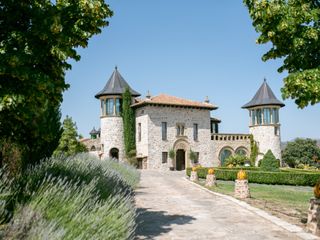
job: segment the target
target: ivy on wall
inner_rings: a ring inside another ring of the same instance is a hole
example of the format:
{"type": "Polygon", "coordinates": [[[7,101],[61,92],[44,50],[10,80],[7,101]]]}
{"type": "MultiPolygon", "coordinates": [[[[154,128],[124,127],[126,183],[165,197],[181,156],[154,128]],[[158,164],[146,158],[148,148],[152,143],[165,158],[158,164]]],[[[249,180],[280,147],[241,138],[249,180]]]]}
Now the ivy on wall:
{"type": "Polygon", "coordinates": [[[135,113],[134,109],[131,108],[132,100],[132,96],[128,87],[123,94],[122,96],[123,100],[122,105],[122,113],[124,132],[124,141],[125,151],[126,157],[129,157],[131,151],[132,151],[136,149],[135,138],[135,113]]]}
{"type": "Polygon", "coordinates": [[[250,135],[250,146],[251,150],[250,157],[250,162],[251,166],[255,166],[255,164],[257,157],[259,153],[259,149],[257,144],[253,137],[253,135],[250,135]]]}

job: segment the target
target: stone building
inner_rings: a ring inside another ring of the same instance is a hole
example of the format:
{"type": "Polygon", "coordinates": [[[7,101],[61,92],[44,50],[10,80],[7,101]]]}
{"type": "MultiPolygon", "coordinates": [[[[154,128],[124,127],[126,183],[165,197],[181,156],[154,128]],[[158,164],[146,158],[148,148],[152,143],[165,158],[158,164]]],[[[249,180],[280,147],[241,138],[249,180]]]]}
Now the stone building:
{"type": "Polygon", "coordinates": [[[250,102],[242,107],[248,109],[250,118],[250,134],[233,134],[219,133],[220,120],[212,117],[212,112],[218,108],[207,99],[202,102],[193,101],[163,94],[154,97],[149,94],[144,98],[139,98],[140,94],[131,88],[121,75],[116,67],[105,87],[94,96],[100,100],[101,116],[101,130],[96,133],[94,128],[91,132],[91,140],[85,143],[89,150],[97,149],[93,153],[103,158],[114,158],[125,161],[124,147],[123,124],[121,115],[122,109],[122,95],[128,87],[132,95],[132,107],[135,111],[136,117],[136,151],[139,168],[147,169],[176,170],[183,170],[188,167],[200,164],[204,166],[221,166],[229,156],[236,154],[250,156],[252,142],[256,141],[260,151],[257,162],[270,148],[277,158],[281,159],[279,109],[285,105],[277,99],[265,80],[250,102]],[[174,153],[173,159],[169,159],[172,152],[174,153]],[[191,152],[194,157],[191,161],[191,152]]]}

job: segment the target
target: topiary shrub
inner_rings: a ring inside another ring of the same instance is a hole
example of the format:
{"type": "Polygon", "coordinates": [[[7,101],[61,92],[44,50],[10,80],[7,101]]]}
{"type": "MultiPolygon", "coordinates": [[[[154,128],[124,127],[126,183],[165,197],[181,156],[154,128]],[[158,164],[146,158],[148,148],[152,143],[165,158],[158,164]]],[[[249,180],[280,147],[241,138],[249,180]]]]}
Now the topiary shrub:
{"type": "Polygon", "coordinates": [[[276,159],[271,150],[268,150],[266,154],[264,156],[260,163],[260,166],[261,170],[266,171],[279,171],[280,163],[280,161],[276,159]]]}

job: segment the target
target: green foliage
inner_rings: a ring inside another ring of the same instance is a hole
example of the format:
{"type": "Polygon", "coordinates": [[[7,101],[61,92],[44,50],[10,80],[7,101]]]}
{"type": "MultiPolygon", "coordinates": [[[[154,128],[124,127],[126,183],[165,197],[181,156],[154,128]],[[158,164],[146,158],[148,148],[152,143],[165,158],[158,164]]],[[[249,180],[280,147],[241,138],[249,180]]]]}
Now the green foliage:
{"type": "MultiPolygon", "coordinates": [[[[21,163],[23,169],[29,164],[33,164],[51,155],[56,146],[54,142],[59,138],[59,127],[55,120],[59,115],[59,107],[62,100],[63,91],[67,89],[68,85],[65,81],[65,71],[71,69],[70,58],[77,61],[81,58],[75,49],[87,47],[89,39],[94,35],[100,33],[102,28],[109,23],[104,19],[113,15],[103,0],[84,0],[80,1],[62,0],[53,1],[47,0],[19,1],[8,0],[0,2],[0,37],[1,41],[0,48],[0,143],[10,143],[18,146],[21,152],[21,163]]],[[[1,155],[6,154],[1,151],[1,155]]]]}
{"type": "Polygon", "coordinates": [[[12,180],[0,171],[0,215],[0,223],[6,221],[2,216],[8,217],[8,211],[11,219],[5,230],[5,238],[14,239],[41,239],[45,238],[56,239],[73,239],[77,238],[86,239],[129,239],[133,237],[135,226],[135,210],[132,190],[137,186],[139,179],[139,173],[132,167],[112,161],[102,161],[86,154],[82,154],[67,159],[59,158],[53,158],[41,163],[35,167],[28,169],[24,175],[12,180]]]}
{"type": "Polygon", "coordinates": [[[134,149],[135,150],[131,150],[127,156],[128,163],[133,166],[137,167],[138,166],[138,162],[136,154],[136,150],[134,149]]]}
{"type": "Polygon", "coordinates": [[[251,150],[250,157],[250,164],[251,166],[255,166],[255,165],[257,158],[257,157],[259,153],[259,149],[257,144],[253,137],[253,135],[250,135],[250,146],[251,150]]]}
{"type": "Polygon", "coordinates": [[[124,139],[125,151],[127,158],[129,155],[130,151],[131,151],[136,149],[135,138],[135,112],[133,108],[131,108],[132,100],[132,96],[128,87],[123,94],[122,99],[123,99],[122,108],[122,114],[124,130],[124,139]]]}
{"type": "MultiPolygon", "coordinates": [[[[15,135],[9,136],[9,131],[0,137],[0,155],[3,157],[0,160],[0,167],[2,162],[8,166],[7,170],[14,174],[18,174],[20,170],[24,170],[29,164],[36,164],[42,159],[50,157],[53,151],[57,148],[59,139],[62,131],[60,120],[61,115],[60,112],[59,107],[54,107],[49,104],[45,104],[43,111],[39,106],[39,114],[35,116],[32,122],[33,123],[20,125],[20,130],[15,135]],[[33,130],[37,128],[37,132],[33,130]]],[[[0,119],[5,116],[0,114],[0,119]]],[[[6,130],[10,131],[10,127],[6,130]]],[[[0,130],[1,132],[1,125],[0,130]]]]}
{"type": "Polygon", "coordinates": [[[249,161],[248,157],[244,155],[234,154],[236,155],[229,156],[226,160],[224,164],[224,166],[233,167],[245,166],[244,165],[245,163],[249,161]]]}
{"type": "MultiPolygon", "coordinates": [[[[252,183],[271,184],[286,185],[309,186],[314,186],[320,177],[320,172],[301,171],[303,170],[297,171],[287,171],[269,172],[258,170],[246,169],[246,174],[247,172],[249,182],[252,183]]],[[[217,179],[220,180],[234,181],[237,177],[238,170],[223,168],[215,168],[215,174],[217,179]]],[[[202,168],[197,170],[198,177],[206,179],[207,172],[209,168],[202,168]]],[[[191,168],[187,168],[187,175],[190,176],[191,168]]]]}
{"type": "Polygon", "coordinates": [[[198,161],[197,157],[198,157],[196,153],[197,152],[195,152],[190,149],[189,155],[189,159],[194,163],[196,163],[198,162],[197,159],[198,161]]]}
{"type": "Polygon", "coordinates": [[[287,1],[281,0],[277,1],[271,0],[256,1],[258,0],[244,0],[245,5],[247,6],[255,28],[260,34],[257,40],[258,44],[272,43],[271,49],[262,57],[263,61],[279,58],[284,59],[283,65],[277,70],[280,72],[288,71],[289,75],[284,80],[284,86],[282,89],[283,97],[295,99],[296,104],[301,108],[320,102],[320,57],[318,53],[320,52],[320,46],[319,42],[320,36],[320,4],[318,0],[313,0],[309,1],[303,0],[291,0],[287,1]]]}
{"type": "Polygon", "coordinates": [[[66,118],[63,122],[63,131],[61,137],[59,141],[59,144],[57,148],[54,152],[54,156],[64,155],[65,156],[71,156],[81,152],[85,152],[87,151],[86,147],[82,143],[77,140],[78,136],[76,124],[73,122],[71,117],[66,116],[66,118]]]}
{"type": "Polygon", "coordinates": [[[264,156],[262,160],[261,159],[260,167],[262,171],[279,171],[280,163],[280,161],[276,159],[271,150],[268,150],[266,154],[264,156]]]}
{"type": "Polygon", "coordinates": [[[300,164],[313,166],[319,168],[320,166],[320,149],[317,145],[317,144],[316,140],[308,139],[296,138],[293,142],[289,142],[284,150],[282,154],[282,159],[288,166],[293,167],[298,167],[300,164]]]}
{"type": "Polygon", "coordinates": [[[174,149],[170,149],[169,152],[169,158],[173,160],[174,158],[175,160],[175,153],[174,149]]]}

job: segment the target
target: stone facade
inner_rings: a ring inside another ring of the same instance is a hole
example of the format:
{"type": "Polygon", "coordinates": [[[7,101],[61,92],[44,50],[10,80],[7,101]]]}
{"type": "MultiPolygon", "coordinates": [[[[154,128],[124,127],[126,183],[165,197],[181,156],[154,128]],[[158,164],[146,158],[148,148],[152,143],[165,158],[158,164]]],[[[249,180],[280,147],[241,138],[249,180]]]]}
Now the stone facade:
{"type": "Polygon", "coordinates": [[[97,139],[81,139],[80,142],[84,144],[88,150],[90,154],[92,154],[98,157],[101,152],[101,147],[100,138],[95,138],[97,139]]]}
{"type": "Polygon", "coordinates": [[[152,106],[148,105],[137,109],[136,110],[136,134],[137,156],[140,157],[148,156],[147,163],[148,168],[168,170],[171,166],[175,167],[176,162],[175,160],[171,161],[169,157],[166,163],[162,163],[162,153],[167,152],[168,153],[171,148],[175,151],[181,149],[185,151],[186,167],[192,166],[192,163],[189,158],[190,150],[199,153],[199,163],[203,166],[219,165],[217,158],[215,161],[213,156],[214,148],[213,141],[211,141],[210,118],[210,110],[177,107],[152,106]],[[162,123],[167,122],[167,139],[162,141],[162,123]],[[177,136],[177,125],[184,125],[184,134],[181,136],[177,136]],[[198,124],[198,139],[194,140],[193,130],[194,124],[198,124]],[[139,127],[141,130],[141,141],[139,138],[139,127]]]}
{"type": "Polygon", "coordinates": [[[261,160],[266,152],[270,149],[276,158],[281,160],[281,146],[280,129],[280,125],[261,125],[259,126],[250,126],[250,132],[254,137],[254,139],[257,143],[259,150],[258,160],[257,163],[261,160]]]}
{"type": "Polygon", "coordinates": [[[125,157],[124,152],[124,147],[123,126],[123,122],[122,117],[114,116],[105,116],[101,117],[101,150],[103,153],[103,158],[107,158],[111,157],[110,152],[113,149],[117,149],[119,152],[118,159],[122,161],[125,157]]]}
{"type": "MultiPolygon", "coordinates": [[[[133,98],[131,107],[136,111],[136,145],[138,164],[139,168],[145,169],[174,170],[180,170],[200,164],[205,167],[220,166],[230,155],[239,154],[244,154],[249,157],[251,149],[250,135],[252,134],[259,147],[260,154],[258,158],[259,161],[270,148],[277,159],[281,159],[280,138],[280,127],[278,110],[285,105],[278,101],[265,81],[262,85],[253,99],[241,108],[248,109],[251,121],[250,134],[219,134],[218,125],[221,121],[217,119],[211,118],[211,111],[218,108],[206,98],[204,102],[199,102],[162,94],[153,97],[148,93],[145,99],[139,98],[140,94],[132,89],[120,74],[116,67],[113,73],[104,88],[94,96],[101,102],[101,123],[100,140],[88,141],[87,147],[89,151],[102,158],[116,157],[121,161],[125,161],[122,111],[122,95],[128,88],[133,98]],[[190,155],[191,151],[195,152],[198,160],[191,162],[190,155]],[[175,153],[175,158],[170,160],[169,153],[172,149],[175,153]],[[163,140],[163,122],[166,127],[166,136],[163,140]],[[268,123],[277,123],[272,125],[268,123]]],[[[92,133],[96,132],[94,128],[92,133]]]]}
{"type": "MultiPolygon", "coordinates": [[[[214,134],[212,135],[212,139],[214,146],[214,159],[220,159],[220,155],[223,150],[226,149],[230,150],[233,156],[240,149],[244,149],[246,152],[246,156],[250,156],[251,151],[250,134],[214,134]]],[[[218,164],[220,167],[221,163],[219,160],[218,164]]]]}

